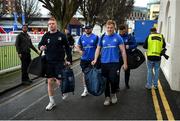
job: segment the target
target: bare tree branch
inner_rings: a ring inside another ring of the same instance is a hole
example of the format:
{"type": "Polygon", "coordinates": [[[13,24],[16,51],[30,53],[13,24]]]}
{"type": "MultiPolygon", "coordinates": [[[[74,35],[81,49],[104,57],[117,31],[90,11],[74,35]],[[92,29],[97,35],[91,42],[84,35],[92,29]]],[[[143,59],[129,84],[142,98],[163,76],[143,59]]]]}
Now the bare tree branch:
{"type": "Polygon", "coordinates": [[[102,6],[100,11],[101,11],[98,15],[97,20],[97,24],[101,26],[101,27],[105,24],[108,19],[110,19],[115,20],[117,25],[117,29],[119,28],[120,24],[124,24],[126,20],[125,20],[132,11],[133,10],[134,0],[110,0],[112,1],[107,1],[103,7],[102,6]]]}
{"type": "Polygon", "coordinates": [[[16,9],[16,13],[17,12],[19,16],[18,21],[22,22],[21,21],[22,14],[24,11],[25,19],[26,23],[30,24],[32,22],[31,18],[34,17],[40,16],[41,15],[40,12],[39,5],[37,0],[17,0],[16,7],[15,5],[16,9]]]}
{"type": "Polygon", "coordinates": [[[106,2],[108,0],[83,0],[83,2],[80,7],[80,11],[83,16],[84,16],[85,21],[86,25],[88,23],[93,25],[93,27],[96,23],[96,20],[99,13],[101,9],[106,2]]]}
{"type": "Polygon", "coordinates": [[[0,17],[5,14],[3,11],[3,0],[0,0],[0,17]]]}

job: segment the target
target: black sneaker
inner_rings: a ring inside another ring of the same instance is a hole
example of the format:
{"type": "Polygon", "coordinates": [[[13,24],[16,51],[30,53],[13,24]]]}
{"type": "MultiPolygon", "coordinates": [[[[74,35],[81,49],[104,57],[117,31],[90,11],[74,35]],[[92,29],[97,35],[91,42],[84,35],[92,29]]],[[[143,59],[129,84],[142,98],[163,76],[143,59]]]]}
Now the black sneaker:
{"type": "Polygon", "coordinates": [[[130,89],[130,86],[128,85],[126,85],[126,89],[130,89]]]}
{"type": "Polygon", "coordinates": [[[116,90],[116,92],[120,92],[120,88],[119,86],[116,90]]]}
{"type": "Polygon", "coordinates": [[[32,84],[32,80],[25,80],[27,81],[22,81],[23,86],[24,85],[28,85],[32,84]]]}
{"type": "Polygon", "coordinates": [[[33,82],[33,81],[29,79],[30,80],[26,80],[31,83],[33,82]]]}
{"type": "Polygon", "coordinates": [[[157,90],[158,88],[158,86],[154,86],[154,89],[157,90]]]}

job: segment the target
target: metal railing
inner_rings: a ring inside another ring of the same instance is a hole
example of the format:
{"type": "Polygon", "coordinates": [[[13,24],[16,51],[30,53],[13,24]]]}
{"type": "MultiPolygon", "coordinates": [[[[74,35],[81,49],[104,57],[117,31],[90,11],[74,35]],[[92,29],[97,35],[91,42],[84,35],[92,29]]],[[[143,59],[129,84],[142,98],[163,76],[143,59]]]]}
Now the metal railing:
{"type": "MultiPolygon", "coordinates": [[[[11,42],[15,42],[16,38],[16,36],[19,34],[13,34],[7,33],[9,34],[0,34],[0,42],[11,42]]],[[[41,38],[42,38],[43,34],[29,34],[33,43],[35,43],[40,42],[41,38]]],[[[0,44],[1,44],[2,43],[0,43],[0,44]]]]}
{"type": "MultiPolygon", "coordinates": [[[[16,69],[17,65],[19,69],[21,63],[16,51],[16,49],[14,45],[16,38],[16,36],[19,34],[0,34],[0,74],[6,72],[10,71],[15,67],[16,69]]],[[[33,43],[35,46],[36,48],[41,39],[43,35],[41,34],[29,34],[33,43]]],[[[35,57],[38,55],[33,51],[31,51],[31,55],[33,59],[35,57]]],[[[77,37],[74,37],[74,38],[77,44],[77,40],[79,39],[78,35],[77,37]]]]}
{"type": "Polygon", "coordinates": [[[14,44],[10,43],[7,43],[1,46],[0,47],[0,71],[4,69],[9,69],[7,68],[14,67],[20,65],[20,61],[17,55],[14,44]]]}
{"type": "MultiPolygon", "coordinates": [[[[4,72],[4,70],[10,71],[12,67],[13,68],[17,66],[20,66],[21,63],[17,53],[16,50],[16,49],[13,42],[0,42],[0,73],[4,72]]],[[[36,57],[38,55],[33,51],[31,51],[32,58],[36,57]]],[[[37,47],[37,45],[38,44],[34,43],[35,47],[37,47]]]]}

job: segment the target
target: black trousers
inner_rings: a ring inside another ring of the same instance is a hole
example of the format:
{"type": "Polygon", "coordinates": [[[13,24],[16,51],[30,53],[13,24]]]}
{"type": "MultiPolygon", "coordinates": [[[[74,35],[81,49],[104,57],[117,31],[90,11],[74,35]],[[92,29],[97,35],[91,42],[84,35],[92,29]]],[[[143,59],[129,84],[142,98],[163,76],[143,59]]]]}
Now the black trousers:
{"type": "Polygon", "coordinates": [[[128,86],[129,84],[130,73],[130,69],[127,69],[125,72],[125,85],[128,86]]]}
{"type": "Polygon", "coordinates": [[[107,79],[105,93],[105,97],[110,97],[110,91],[112,94],[116,93],[117,81],[118,75],[119,71],[118,73],[119,67],[119,63],[104,63],[106,64],[101,64],[102,71],[102,75],[107,79]],[[110,90],[111,88],[111,92],[110,90]]]}
{"type": "Polygon", "coordinates": [[[21,70],[22,74],[21,77],[22,81],[26,81],[29,80],[29,76],[28,75],[27,70],[31,61],[31,57],[30,53],[22,53],[21,58],[21,70]]]}

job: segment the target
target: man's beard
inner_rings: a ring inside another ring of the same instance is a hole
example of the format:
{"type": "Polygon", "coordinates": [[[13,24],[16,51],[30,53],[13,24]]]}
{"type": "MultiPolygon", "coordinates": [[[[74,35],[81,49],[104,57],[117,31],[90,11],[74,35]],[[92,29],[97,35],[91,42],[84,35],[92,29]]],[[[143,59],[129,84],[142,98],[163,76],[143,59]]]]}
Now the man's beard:
{"type": "Polygon", "coordinates": [[[89,35],[93,32],[86,32],[87,35],[89,35]]]}

